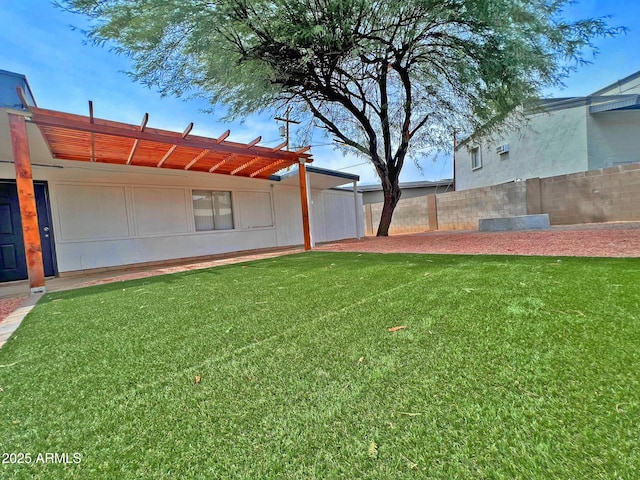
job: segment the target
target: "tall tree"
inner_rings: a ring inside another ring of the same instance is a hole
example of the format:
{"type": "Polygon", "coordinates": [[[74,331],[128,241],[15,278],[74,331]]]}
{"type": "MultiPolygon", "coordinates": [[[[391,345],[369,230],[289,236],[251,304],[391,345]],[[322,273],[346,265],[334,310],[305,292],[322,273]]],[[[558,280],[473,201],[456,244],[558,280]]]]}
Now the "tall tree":
{"type": "Polygon", "coordinates": [[[493,130],[539,97],[543,87],[556,86],[594,50],[593,38],[617,34],[621,29],[608,27],[605,19],[589,19],[572,22],[563,18],[563,8],[572,0],[118,0],[67,0],[62,6],[93,18],[88,34],[96,43],[111,42],[116,51],[132,57],[134,68],[132,77],[167,94],[182,96],[194,92],[207,97],[213,104],[226,104],[231,118],[286,105],[308,113],[332,136],[338,146],[370,159],[380,178],[384,195],[384,205],[377,235],[387,235],[394,210],[400,197],[399,175],[407,158],[417,162],[422,149],[448,148],[453,130],[465,132],[493,130]]]}

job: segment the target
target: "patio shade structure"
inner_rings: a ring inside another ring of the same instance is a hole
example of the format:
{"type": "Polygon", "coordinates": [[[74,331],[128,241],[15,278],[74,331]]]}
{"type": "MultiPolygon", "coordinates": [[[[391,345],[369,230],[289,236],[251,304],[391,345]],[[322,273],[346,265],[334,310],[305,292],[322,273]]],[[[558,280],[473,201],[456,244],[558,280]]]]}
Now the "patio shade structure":
{"type": "MultiPolygon", "coordinates": [[[[189,124],[182,133],[147,127],[149,115],[145,114],[140,125],[134,125],[93,117],[93,104],[89,102],[89,117],[45,109],[33,106],[23,113],[9,113],[11,128],[11,136],[18,186],[18,195],[22,216],[29,277],[32,291],[44,288],[44,277],[39,233],[35,205],[28,140],[25,122],[27,118],[38,126],[54,158],[77,161],[160,168],[263,179],[267,179],[278,171],[293,165],[298,165],[300,174],[300,191],[305,249],[311,249],[311,238],[308,211],[309,202],[306,184],[306,164],[313,161],[307,147],[295,151],[281,150],[286,146],[286,142],[273,148],[258,146],[261,136],[246,144],[227,141],[230,131],[225,132],[217,138],[213,138],[191,135],[193,123],[189,124]]],[[[24,98],[23,92],[19,90],[19,95],[24,98]]]]}

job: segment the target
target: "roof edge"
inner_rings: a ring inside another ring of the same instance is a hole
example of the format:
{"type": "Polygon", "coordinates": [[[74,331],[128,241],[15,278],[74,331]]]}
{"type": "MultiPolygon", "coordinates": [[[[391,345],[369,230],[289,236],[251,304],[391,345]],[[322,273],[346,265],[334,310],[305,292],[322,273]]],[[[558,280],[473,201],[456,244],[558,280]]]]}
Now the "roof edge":
{"type": "Polygon", "coordinates": [[[635,79],[640,77],[640,70],[614,82],[592,93],[590,96],[598,96],[607,91],[618,86],[622,85],[635,79]]]}
{"type": "MultiPolygon", "coordinates": [[[[440,179],[442,180],[426,181],[403,182],[399,183],[400,189],[423,188],[428,187],[436,187],[452,185],[453,183],[453,179],[440,179]]],[[[359,191],[365,192],[374,191],[382,191],[382,186],[378,184],[372,184],[370,185],[361,185],[358,187],[359,191]]]]}
{"type": "MultiPolygon", "coordinates": [[[[360,178],[359,175],[351,174],[346,173],[334,170],[326,169],[309,165],[307,165],[305,170],[309,173],[314,173],[341,178],[353,181],[359,181],[360,178]]],[[[269,178],[274,181],[281,181],[285,179],[299,174],[297,170],[296,171],[288,172],[282,175],[273,175],[269,178]]]]}

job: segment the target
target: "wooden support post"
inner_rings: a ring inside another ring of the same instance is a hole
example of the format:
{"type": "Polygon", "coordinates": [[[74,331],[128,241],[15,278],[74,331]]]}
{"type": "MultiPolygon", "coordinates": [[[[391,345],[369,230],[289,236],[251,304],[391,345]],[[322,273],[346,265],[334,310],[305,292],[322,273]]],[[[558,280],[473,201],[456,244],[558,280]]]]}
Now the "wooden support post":
{"type": "Polygon", "coordinates": [[[313,220],[313,202],[311,189],[311,185],[308,171],[305,172],[306,184],[307,196],[309,209],[308,213],[309,219],[309,230],[310,244],[312,249],[315,248],[315,242],[312,230],[313,220]]]}
{"type": "Polygon", "coordinates": [[[357,185],[357,181],[354,181],[353,184],[354,202],[355,220],[356,238],[359,239],[361,238],[360,234],[359,225],[359,210],[361,210],[359,207],[358,196],[357,185]]]}
{"type": "Polygon", "coordinates": [[[8,113],[9,118],[10,130],[17,184],[18,196],[26,256],[27,267],[31,293],[46,292],[41,242],[34,189],[26,124],[24,116],[19,114],[8,113]]]}
{"type": "MultiPolygon", "coordinates": [[[[90,136],[91,140],[90,145],[90,156],[91,162],[95,162],[96,161],[95,152],[95,136],[94,132],[91,132],[90,136]]],[[[93,124],[94,122],[94,118],[93,103],[90,99],[89,103],[90,123],[93,124]]]]}
{"type": "Polygon", "coordinates": [[[311,250],[312,244],[310,226],[309,197],[308,192],[306,168],[305,163],[299,162],[298,170],[299,174],[300,193],[302,212],[302,220],[304,240],[304,250],[311,250]]]}

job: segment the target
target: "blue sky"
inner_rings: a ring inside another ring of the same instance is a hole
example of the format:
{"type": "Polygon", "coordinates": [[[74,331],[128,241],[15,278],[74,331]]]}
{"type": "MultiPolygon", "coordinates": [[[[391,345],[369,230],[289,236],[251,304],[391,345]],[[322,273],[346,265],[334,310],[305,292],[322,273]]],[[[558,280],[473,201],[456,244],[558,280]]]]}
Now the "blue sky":
{"type": "MultiPolygon", "coordinates": [[[[93,100],[95,116],[135,124],[140,123],[145,112],[150,114],[149,126],[182,132],[189,122],[195,122],[194,134],[216,137],[231,128],[230,140],[244,142],[262,134],[262,145],[275,145],[281,142],[278,132],[278,123],[268,115],[255,115],[240,122],[220,123],[214,115],[201,113],[208,106],[202,101],[185,101],[173,98],[161,98],[159,94],[131,81],[124,72],[130,67],[127,59],[116,55],[108,49],[86,44],[82,32],[71,30],[70,25],[83,26],[83,18],[56,9],[48,0],[0,0],[0,69],[21,73],[27,76],[39,106],[46,108],[79,114],[88,115],[88,100],[93,100]]],[[[584,66],[566,81],[566,89],[546,91],[547,96],[572,96],[585,95],[640,69],[637,52],[640,45],[640,2],[636,0],[580,0],[566,11],[569,18],[579,18],[611,15],[610,24],[628,27],[627,35],[597,41],[600,52],[591,65],[584,66]]],[[[359,158],[348,157],[328,146],[315,146],[312,151],[317,166],[361,175],[361,184],[378,183],[377,177],[372,167],[359,158]]],[[[421,161],[421,171],[409,162],[402,172],[401,181],[433,180],[452,177],[451,160],[447,154],[436,160],[427,157],[421,161]]],[[[329,143],[318,135],[313,144],[329,143]]]]}

